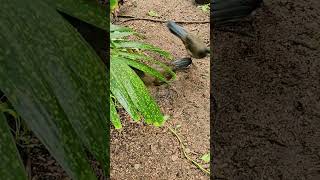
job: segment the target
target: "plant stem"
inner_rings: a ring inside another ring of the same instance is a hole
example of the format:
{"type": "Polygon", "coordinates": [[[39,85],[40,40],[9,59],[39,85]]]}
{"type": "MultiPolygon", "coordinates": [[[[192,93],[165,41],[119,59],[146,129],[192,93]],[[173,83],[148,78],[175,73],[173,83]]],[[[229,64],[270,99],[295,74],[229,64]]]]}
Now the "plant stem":
{"type": "Polygon", "coordinates": [[[178,134],[174,131],[176,130],[174,130],[168,126],[166,126],[177,138],[179,142],[181,149],[181,150],[183,153],[186,159],[193,163],[196,166],[205,173],[209,175],[210,177],[210,171],[209,171],[204,168],[198,163],[194,160],[190,158],[187,154],[185,150],[185,146],[184,146],[182,141],[178,134]]]}

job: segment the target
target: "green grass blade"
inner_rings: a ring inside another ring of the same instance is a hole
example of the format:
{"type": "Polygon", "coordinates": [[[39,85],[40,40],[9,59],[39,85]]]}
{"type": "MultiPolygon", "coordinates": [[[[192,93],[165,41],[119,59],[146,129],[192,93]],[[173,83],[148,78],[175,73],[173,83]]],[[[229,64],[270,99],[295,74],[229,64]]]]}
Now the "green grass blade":
{"type": "Polygon", "coordinates": [[[24,166],[21,159],[18,151],[13,137],[10,131],[10,128],[2,112],[0,112],[0,140],[1,138],[0,145],[0,161],[1,161],[0,165],[0,169],[1,179],[10,180],[27,180],[27,175],[24,169],[24,166]]]}

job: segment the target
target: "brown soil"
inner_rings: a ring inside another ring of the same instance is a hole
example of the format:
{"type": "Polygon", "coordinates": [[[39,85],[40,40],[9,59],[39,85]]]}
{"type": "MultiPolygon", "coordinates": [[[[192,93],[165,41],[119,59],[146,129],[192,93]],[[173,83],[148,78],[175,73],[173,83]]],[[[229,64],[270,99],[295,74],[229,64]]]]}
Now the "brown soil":
{"type": "MultiPolygon", "coordinates": [[[[116,130],[112,129],[111,134],[111,179],[117,180],[136,179],[195,179],[197,180],[206,179],[210,177],[195,167],[195,166],[185,159],[179,148],[179,144],[175,136],[165,127],[159,128],[129,121],[127,115],[123,114],[123,129],[120,133],[116,130]]],[[[161,107],[163,112],[171,117],[166,124],[173,127],[181,125],[178,131],[179,134],[187,146],[190,156],[195,159],[200,157],[204,154],[209,152],[209,85],[210,79],[209,64],[209,57],[201,60],[194,59],[191,68],[183,72],[177,72],[177,80],[168,86],[150,87],[150,90],[161,107]]],[[[121,8],[121,15],[132,15],[138,17],[144,17],[151,18],[146,14],[151,10],[157,11],[161,19],[172,20],[182,20],[186,21],[197,20],[209,21],[209,13],[205,13],[195,6],[192,0],[178,0],[174,1],[168,0],[155,1],[149,0],[129,0],[121,8]]],[[[121,24],[131,27],[136,31],[146,36],[145,42],[155,45],[170,52],[177,58],[186,57],[187,53],[181,41],[169,32],[165,23],[160,23],[148,21],[129,21],[121,24]]],[[[209,46],[209,24],[182,24],[187,30],[203,39],[209,46]]]]}
{"type": "Polygon", "coordinates": [[[253,38],[245,37],[227,32],[216,32],[212,34],[214,46],[214,60],[212,64],[212,72],[213,94],[216,98],[218,107],[217,113],[212,115],[215,119],[212,130],[213,174],[218,179],[304,179],[313,180],[320,179],[320,57],[319,53],[320,27],[320,3],[316,0],[298,0],[294,1],[278,0],[266,1],[266,8],[259,10],[253,23],[253,31],[248,28],[236,28],[253,34],[253,38]]]}

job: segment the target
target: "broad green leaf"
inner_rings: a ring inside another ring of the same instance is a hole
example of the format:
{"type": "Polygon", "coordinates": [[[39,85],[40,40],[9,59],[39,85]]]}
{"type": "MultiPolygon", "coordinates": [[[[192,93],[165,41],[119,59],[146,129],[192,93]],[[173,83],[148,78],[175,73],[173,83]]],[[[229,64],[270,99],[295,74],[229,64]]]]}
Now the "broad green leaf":
{"type": "Polygon", "coordinates": [[[206,153],[208,154],[204,154],[201,158],[201,161],[202,159],[205,163],[209,163],[210,161],[210,153],[206,153]]]}
{"type": "Polygon", "coordinates": [[[24,169],[24,165],[23,164],[15,143],[14,139],[10,131],[10,128],[2,112],[0,112],[0,137],[1,141],[0,146],[0,161],[1,161],[0,165],[0,169],[1,179],[10,180],[27,180],[27,175],[24,169]]]}
{"type": "Polygon", "coordinates": [[[45,0],[55,4],[57,10],[58,10],[69,15],[77,18],[83,21],[100,28],[109,32],[108,24],[109,18],[108,20],[109,16],[107,13],[107,7],[100,4],[99,4],[97,0],[45,0]]]}
{"type": "Polygon", "coordinates": [[[30,2],[15,0],[2,0],[0,14],[0,20],[2,24],[0,28],[0,85],[1,89],[29,127],[66,171],[74,179],[96,179],[87,160],[83,145],[87,147],[90,151],[104,166],[104,170],[108,172],[108,137],[109,133],[106,109],[109,110],[109,100],[106,90],[108,84],[105,76],[106,72],[100,59],[73,27],[64,20],[53,7],[43,1],[37,0],[30,2]]]}
{"type": "Polygon", "coordinates": [[[122,61],[113,60],[109,63],[111,63],[111,78],[119,79],[119,80],[125,88],[127,92],[135,106],[143,116],[146,123],[148,124],[152,124],[156,126],[161,126],[164,122],[165,120],[163,115],[160,110],[160,109],[149,93],[141,79],[137,76],[129,66],[122,61]]]}
{"type": "Polygon", "coordinates": [[[118,114],[114,103],[112,99],[110,97],[110,111],[111,121],[115,128],[116,129],[121,129],[122,127],[122,126],[119,115],[118,114]]]}

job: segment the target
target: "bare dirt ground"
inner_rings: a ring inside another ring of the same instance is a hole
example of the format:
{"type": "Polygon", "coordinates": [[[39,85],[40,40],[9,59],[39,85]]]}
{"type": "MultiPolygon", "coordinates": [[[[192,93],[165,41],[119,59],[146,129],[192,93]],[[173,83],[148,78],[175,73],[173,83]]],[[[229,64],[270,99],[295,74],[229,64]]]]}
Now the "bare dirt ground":
{"type": "MultiPolygon", "coordinates": [[[[209,179],[209,177],[184,158],[183,154],[181,153],[177,139],[170,131],[165,128],[159,128],[129,121],[127,115],[123,113],[123,117],[124,126],[122,132],[112,129],[111,134],[111,179],[117,180],[134,179],[194,179],[196,180],[209,179]]],[[[168,125],[173,127],[181,125],[178,132],[184,142],[187,146],[190,156],[196,159],[209,152],[210,131],[209,126],[210,121],[209,112],[210,107],[209,102],[209,91],[210,75],[209,68],[210,64],[209,57],[201,60],[194,59],[191,68],[183,72],[177,72],[177,80],[168,86],[150,87],[150,90],[161,107],[164,113],[171,116],[167,123],[168,125]]],[[[192,0],[178,0],[174,1],[168,0],[155,1],[149,0],[129,0],[122,6],[120,15],[130,15],[138,17],[144,17],[151,18],[146,14],[151,10],[156,11],[161,19],[190,21],[195,20],[209,20],[209,14],[202,11],[194,5],[192,0]]],[[[165,23],[159,23],[147,21],[130,21],[122,24],[132,28],[136,31],[146,36],[145,42],[152,44],[170,52],[177,58],[186,57],[187,53],[181,41],[169,32],[165,23]]],[[[200,37],[209,45],[209,24],[182,24],[188,31],[200,37]]],[[[116,23],[120,24],[122,19],[116,23]]]]}
{"type": "Polygon", "coordinates": [[[320,39],[320,3],[316,0],[298,0],[294,1],[280,0],[265,1],[267,7],[258,11],[253,24],[253,30],[246,28],[240,30],[253,33],[253,38],[245,37],[230,33],[215,31],[212,35],[212,40],[214,51],[214,59],[212,63],[212,74],[213,94],[216,98],[218,106],[217,113],[211,114],[215,119],[212,130],[212,137],[213,164],[212,168],[215,179],[254,179],[315,180],[320,179],[320,53],[319,45],[320,39]]]}

